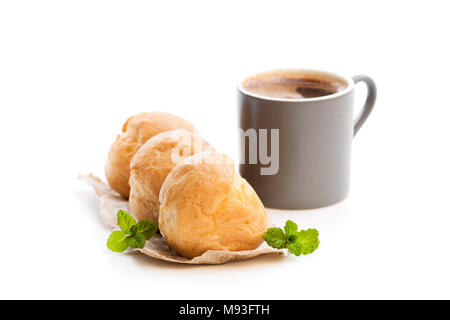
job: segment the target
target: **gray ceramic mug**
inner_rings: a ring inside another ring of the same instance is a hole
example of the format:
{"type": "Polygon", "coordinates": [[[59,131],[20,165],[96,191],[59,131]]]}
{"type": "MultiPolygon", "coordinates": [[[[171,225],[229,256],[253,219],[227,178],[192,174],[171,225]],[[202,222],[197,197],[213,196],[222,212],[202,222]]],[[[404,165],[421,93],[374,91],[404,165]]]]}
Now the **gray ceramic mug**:
{"type": "MultiPolygon", "coordinates": [[[[285,209],[311,209],[331,205],[344,199],[349,192],[351,152],[352,140],[372,111],[376,98],[376,86],[371,78],[361,75],[349,78],[326,72],[307,70],[287,70],[291,72],[312,74],[327,81],[338,81],[342,86],[340,91],[329,95],[311,98],[293,99],[269,97],[253,93],[245,89],[243,84],[248,78],[238,85],[238,106],[240,134],[240,174],[252,185],[266,207],[285,209]],[[367,85],[368,93],[365,104],[354,121],[353,116],[355,83],[363,82],[367,85]]],[[[268,73],[253,75],[257,77],[268,73]]]]}

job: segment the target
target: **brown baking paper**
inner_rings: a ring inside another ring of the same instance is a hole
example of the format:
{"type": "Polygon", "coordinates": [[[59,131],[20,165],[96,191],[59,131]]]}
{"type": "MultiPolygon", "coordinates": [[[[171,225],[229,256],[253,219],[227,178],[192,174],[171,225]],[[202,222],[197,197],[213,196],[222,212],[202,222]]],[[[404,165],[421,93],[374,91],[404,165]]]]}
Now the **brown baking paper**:
{"type": "MultiPolygon", "coordinates": [[[[287,255],[286,250],[273,249],[264,243],[255,250],[235,251],[227,251],[209,250],[200,256],[190,259],[182,257],[171,251],[166,242],[159,233],[145,243],[144,249],[132,249],[153,258],[165,261],[184,264],[223,264],[229,262],[245,260],[253,258],[262,255],[287,255]]],[[[118,229],[117,220],[117,213],[119,209],[124,210],[132,214],[130,210],[128,201],[122,197],[99,178],[91,174],[87,175],[81,175],[81,179],[94,188],[100,214],[107,225],[114,229],[118,229]]]]}

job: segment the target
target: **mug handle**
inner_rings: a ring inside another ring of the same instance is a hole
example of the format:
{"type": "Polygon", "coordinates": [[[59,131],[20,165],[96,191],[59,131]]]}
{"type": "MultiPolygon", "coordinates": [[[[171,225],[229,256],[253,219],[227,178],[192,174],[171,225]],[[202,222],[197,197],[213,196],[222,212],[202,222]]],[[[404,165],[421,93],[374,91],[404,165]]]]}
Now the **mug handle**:
{"type": "Polygon", "coordinates": [[[370,77],[363,75],[357,75],[352,78],[356,85],[359,82],[363,82],[367,85],[368,91],[367,97],[364,105],[362,109],[359,113],[354,121],[354,136],[355,136],[367,119],[372,111],[376,100],[377,91],[375,83],[370,77]]]}

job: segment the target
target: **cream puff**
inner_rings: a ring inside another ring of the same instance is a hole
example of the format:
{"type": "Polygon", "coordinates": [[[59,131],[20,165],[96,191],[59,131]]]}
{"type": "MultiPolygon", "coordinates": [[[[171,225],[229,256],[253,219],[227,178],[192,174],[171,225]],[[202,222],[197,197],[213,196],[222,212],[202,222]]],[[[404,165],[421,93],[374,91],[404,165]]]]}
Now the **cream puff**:
{"type": "Polygon", "coordinates": [[[183,129],[177,129],[158,134],[149,139],[137,152],[131,161],[131,170],[129,183],[130,185],[130,192],[129,203],[132,212],[137,219],[150,219],[158,223],[159,209],[159,195],[162,184],[173,167],[174,167],[186,158],[196,153],[205,151],[214,150],[198,133],[193,133],[183,129]]]}
{"type": "Polygon", "coordinates": [[[205,152],[196,154],[184,160],[170,171],[163,184],[159,196],[160,202],[159,229],[171,248],[183,257],[192,258],[198,256],[209,250],[226,250],[235,251],[256,249],[263,241],[263,235],[268,226],[268,218],[264,206],[251,186],[235,171],[233,161],[228,157],[218,152],[205,152]]]}
{"type": "Polygon", "coordinates": [[[148,113],[139,113],[129,118],[122,127],[122,135],[118,135],[116,139],[109,150],[108,159],[105,168],[105,174],[108,182],[112,189],[116,191],[124,197],[128,199],[130,190],[129,184],[130,170],[130,162],[134,155],[145,142],[152,137],[162,132],[177,129],[185,129],[191,132],[195,132],[194,126],[189,122],[172,114],[160,112],[152,112],[148,113]]]}

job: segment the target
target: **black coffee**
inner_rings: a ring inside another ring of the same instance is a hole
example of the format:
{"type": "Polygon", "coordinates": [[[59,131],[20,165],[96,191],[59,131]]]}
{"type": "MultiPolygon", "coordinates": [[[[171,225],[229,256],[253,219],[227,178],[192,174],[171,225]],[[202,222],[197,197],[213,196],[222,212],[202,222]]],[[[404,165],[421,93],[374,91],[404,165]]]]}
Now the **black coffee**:
{"type": "Polygon", "coordinates": [[[268,97],[291,99],[313,98],[330,95],[336,93],[342,89],[342,84],[337,83],[331,79],[327,79],[324,77],[315,76],[306,74],[284,73],[274,73],[270,74],[265,74],[245,80],[242,85],[244,89],[252,93],[268,97]]]}

